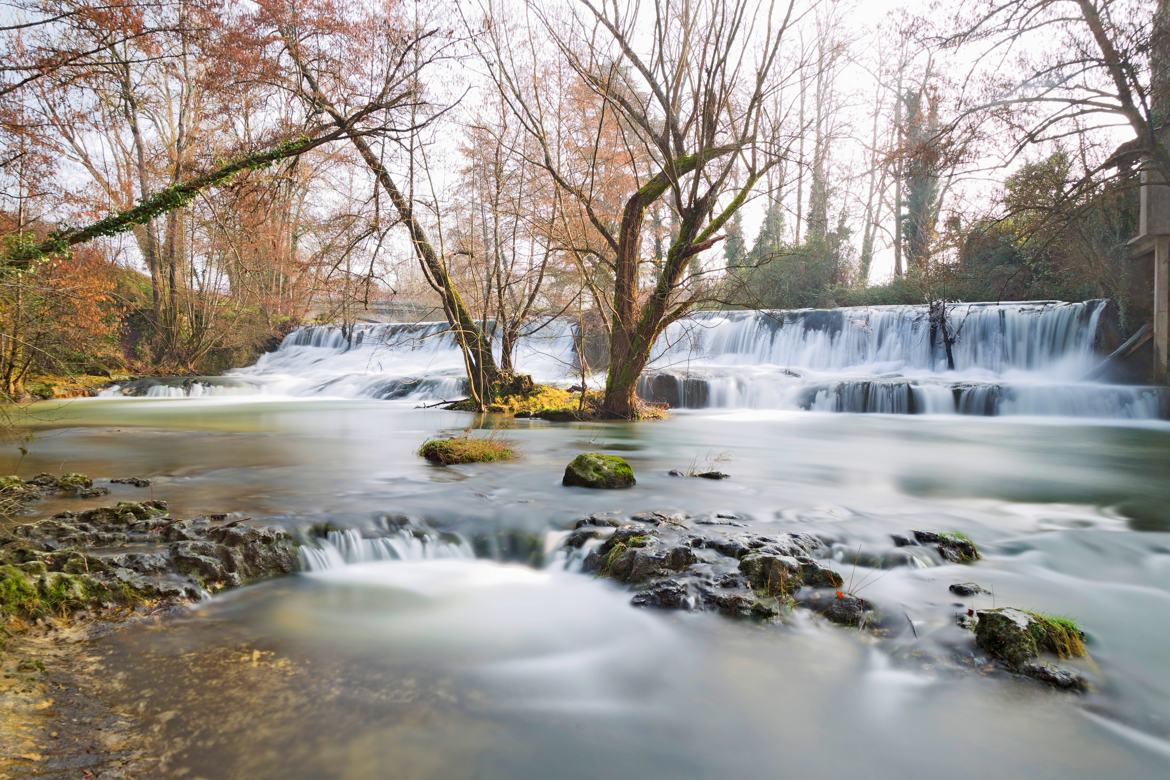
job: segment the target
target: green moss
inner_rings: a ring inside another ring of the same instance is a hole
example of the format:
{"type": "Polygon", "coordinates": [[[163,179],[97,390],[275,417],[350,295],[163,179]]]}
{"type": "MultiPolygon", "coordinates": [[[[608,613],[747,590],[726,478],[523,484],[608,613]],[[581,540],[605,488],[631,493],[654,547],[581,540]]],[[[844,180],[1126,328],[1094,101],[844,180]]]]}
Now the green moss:
{"type": "Polygon", "coordinates": [[[974,545],[973,541],[970,537],[963,533],[958,531],[953,531],[949,532],[939,532],[939,536],[952,541],[968,543],[974,545]]]}
{"type": "Polygon", "coordinates": [[[75,612],[98,608],[105,605],[133,606],[146,600],[147,596],[124,581],[109,586],[88,575],[59,572],[49,572],[36,577],[9,564],[0,567],[0,617],[5,619],[16,618],[34,620],[50,617],[67,617],[75,612]]]}
{"type": "Polygon", "coordinates": [[[622,457],[598,453],[584,453],[577,456],[566,468],[562,482],[565,486],[575,486],[604,489],[616,489],[632,487],[636,482],[633,470],[622,457]]]}
{"type": "Polygon", "coordinates": [[[980,647],[1012,667],[1019,668],[1035,659],[1041,653],[1049,653],[1061,658],[1080,657],[1087,654],[1083,641],[1083,634],[1075,622],[1067,618],[1051,616],[1010,607],[978,611],[978,621],[975,626],[976,639],[980,647]]]}
{"type": "Polygon", "coordinates": [[[516,454],[506,441],[494,438],[475,438],[467,436],[428,440],[418,449],[418,454],[430,462],[440,465],[448,465],[478,462],[496,462],[514,459],[516,454]]]}
{"type": "Polygon", "coordinates": [[[92,487],[93,483],[91,478],[83,474],[75,473],[68,473],[61,476],[57,479],[57,487],[61,490],[74,490],[84,488],[92,487]]]}
{"type": "Polygon", "coordinates": [[[23,233],[11,238],[6,237],[0,248],[0,265],[9,265],[21,268],[26,267],[48,256],[67,252],[71,246],[129,231],[136,225],[144,225],[160,215],[186,206],[201,192],[210,187],[226,183],[242,172],[261,169],[275,162],[301,153],[313,147],[315,140],[303,135],[299,135],[265,150],[246,155],[224,163],[209,172],[143,197],[136,206],[77,229],[66,226],[41,241],[31,234],[23,233]]]}
{"type": "Polygon", "coordinates": [[[40,604],[37,589],[31,580],[22,572],[11,565],[0,566],[0,616],[9,617],[15,616],[26,617],[33,617],[40,612],[40,604]]]}
{"type": "Polygon", "coordinates": [[[1049,615],[1030,611],[1026,613],[1034,619],[1029,628],[1039,649],[1052,653],[1061,658],[1084,657],[1087,653],[1083,640],[1083,632],[1075,621],[1066,617],[1049,615]]]}
{"type": "Polygon", "coordinates": [[[615,542],[612,546],[603,560],[600,570],[601,576],[609,576],[618,559],[626,552],[628,548],[626,542],[615,542]]]}

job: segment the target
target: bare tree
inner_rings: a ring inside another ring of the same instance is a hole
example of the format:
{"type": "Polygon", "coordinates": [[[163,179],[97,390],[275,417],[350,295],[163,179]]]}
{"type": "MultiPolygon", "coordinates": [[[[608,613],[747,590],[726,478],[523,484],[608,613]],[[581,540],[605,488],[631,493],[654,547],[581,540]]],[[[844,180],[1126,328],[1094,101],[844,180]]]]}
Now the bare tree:
{"type": "Polygon", "coordinates": [[[492,397],[500,377],[489,336],[461,296],[443,255],[435,246],[408,190],[401,188],[392,174],[385,154],[379,152],[371,141],[391,142],[411,149],[415,136],[440,112],[424,111],[423,77],[444,55],[447,45],[438,29],[395,18],[377,8],[371,10],[357,5],[339,10],[330,3],[272,1],[261,3],[261,22],[277,34],[293,70],[292,87],[312,108],[330,118],[340,128],[347,125],[345,105],[358,101],[381,109],[361,125],[347,128],[347,137],[391,203],[401,223],[407,228],[411,245],[428,284],[439,296],[447,319],[463,355],[472,398],[482,406],[492,397]]]}
{"type": "Polygon", "coordinates": [[[1144,159],[1168,182],[1170,176],[1170,0],[1159,0],[1153,9],[1147,0],[1030,0],[1023,2],[983,0],[956,20],[958,31],[947,42],[980,51],[974,74],[986,78],[984,93],[972,101],[967,115],[978,120],[991,113],[1015,131],[1015,154],[1028,146],[1104,130],[1127,127],[1134,136],[1106,164],[1144,159]]]}
{"type": "Polygon", "coordinates": [[[781,56],[781,45],[798,15],[795,1],[776,3],[747,0],[708,4],[669,0],[654,3],[652,19],[640,14],[637,3],[579,1],[565,20],[553,18],[534,1],[529,7],[539,26],[578,81],[596,97],[602,108],[602,122],[591,138],[578,138],[578,143],[600,154],[606,127],[620,139],[637,187],[625,196],[616,225],[596,202],[591,171],[580,177],[556,154],[554,124],[533,85],[532,63],[521,63],[500,26],[492,27],[482,52],[514,115],[542,150],[539,159],[564,196],[578,204],[601,241],[597,256],[611,275],[609,366],[601,412],[617,418],[637,417],[636,381],[650,359],[652,346],[663,329],[703,300],[702,265],[696,275],[690,260],[723,238],[719,231],[743,204],[759,180],[787,153],[770,109],[775,91],[799,69],[781,56]],[[664,198],[676,223],[664,259],[656,266],[643,250],[649,210],[664,198]]]}

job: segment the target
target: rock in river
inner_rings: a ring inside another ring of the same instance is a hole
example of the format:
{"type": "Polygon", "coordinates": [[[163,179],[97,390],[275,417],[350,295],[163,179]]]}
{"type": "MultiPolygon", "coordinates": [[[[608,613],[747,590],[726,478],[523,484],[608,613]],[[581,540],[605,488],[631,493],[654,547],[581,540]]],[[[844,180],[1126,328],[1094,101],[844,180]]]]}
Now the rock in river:
{"type": "Polygon", "coordinates": [[[629,488],[636,484],[633,470],[625,460],[618,456],[595,453],[584,453],[579,455],[566,467],[562,483],[566,486],[576,486],[599,489],[614,489],[629,488]]]}
{"type": "Polygon", "coordinates": [[[736,525],[704,523],[704,518],[650,512],[623,519],[602,515],[582,519],[563,543],[567,553],[580,556],[585,549],[582,569],[630,585],[635,605],[670,609],[713,610],[736,617],[774,618],[800,592],[839,588],[842,576],[820,562],[830,550],[819,538],[803,533],[751,534],[736,525]]]}
{"type": "Polygon", "coordinates": [[[978,610],[975,631],[978,646],[1012,670],[1060,688],[1078,690],[1086,688],[1084,680],[1074,672],[1035,662],[1043,652],[1061,658],[1086,656],[1082,631],[1070,621],[1012,608],[978,610]]]}
{"type": "Polygon", "coordinates": [[[47,519],[17,525],[0,535],[0,611],[4,616],[39,617],[114,606],[131,607],[143,602],[178,602],[198,598],[202,593],[239,585],[296,570],[296,543],[284,529],[252,525],[245,519],[218,514],[179,521],[168,516],[164,501],[129,502],[77,512],[63,512],[47,519]]]}

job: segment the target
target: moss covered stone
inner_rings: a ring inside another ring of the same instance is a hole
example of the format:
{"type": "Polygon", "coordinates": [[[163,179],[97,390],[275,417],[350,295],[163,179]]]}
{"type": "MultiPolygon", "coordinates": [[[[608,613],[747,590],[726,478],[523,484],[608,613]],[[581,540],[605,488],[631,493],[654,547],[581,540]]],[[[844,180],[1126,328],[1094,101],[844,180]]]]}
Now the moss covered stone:
{"type": "Polygon", "coordinates": [[[22,567],[3,565],[0,569],[0,617],[5,619],[16,618],[35,620],[51,617],[64,617],[81,610],[95,609],[105,605],[132,605],[144,600],[144,595],[125,583],[105,584],[86,574],[50,571],[39,574],[31,574],[22,567]]]}
{"type": "Polygon", "coordinates": [[[584,453],[577,456],[565,469],[562,484],[566,486],[577,486],[596,489],[619,489],[633,487],[636,483],[634,471],[622,457],[597,453],[584,453]]]}
{"type": "Polygon", "coordinates": [[[917,542],[924,545],[934,545],[936,549],[943,559],[955,563],[970,563],[982,558],[981,554],[973,540],[965,534],[958,532],[935,532],[916,530],[913,534],[917,542]]]}
{"type": "Polygon", "coordinates": [[[1049,653],[1061,658],[1080,657],[1086,654],[1081,630],[1070,620],[1012,608],[980,610],[975,630],[977,644],[989,654],[1014,668],[1019,668],[1037,658],[1042,652],[1049,653]]]}
{"type": "Polygon", "coordinates": [[[494,462],[514,459],[516,454],[506,441],[493,438],[475,438],[467,436],[428,440],[420,447],[418,454],[430,462],[439,465],[450,465],[479,462],[494,462]]]}
{"type": "Polygon", "coordinates": [[[84,610],[102,615],[108,607],[133,608],[145,603],[183,603],[199,597],[201,591],[236,586],[295,570],[297,553],[293,539],[285,529],[252,525],[222,514],[177,521],[167,516],[164,502],[150,501],[141,503],[123,502],[113,507],[100,507],[77,513],[67,512],[0,531],[0,627],[49,617],[64,618],[84,610]]]}
{"type": "Polygon", "coordinates": [[[808,559],[799,559],[789,556],[753,553],[740,558],[739,569],[748,579],[754,591],[767,596],[785,598],[805,586],[816,588],[841,588],[843,583],[841,576],[836,572],[808,559]]]}

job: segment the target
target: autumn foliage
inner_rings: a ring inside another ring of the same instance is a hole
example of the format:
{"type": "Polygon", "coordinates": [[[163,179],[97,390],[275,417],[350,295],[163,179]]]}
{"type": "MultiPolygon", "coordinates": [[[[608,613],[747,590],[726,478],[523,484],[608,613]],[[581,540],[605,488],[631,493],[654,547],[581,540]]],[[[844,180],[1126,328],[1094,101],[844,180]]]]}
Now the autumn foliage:
{"type": "MultiPolygon", "coordinates": [[[[21,397],[27,380],[38,374],[103,373],[121,362],[118,338],[124,306],[117,293],[121,271],[95,247],[81,247],[70,255],[58,256],[29,270],[4,269],[0,278],[0,373],[7,398],[21,397]]],[[[29,234],[5,231],[7,241],[17,240],[29,234]]]]}

